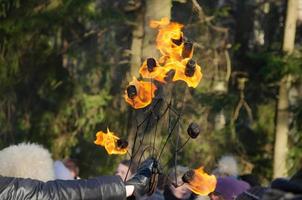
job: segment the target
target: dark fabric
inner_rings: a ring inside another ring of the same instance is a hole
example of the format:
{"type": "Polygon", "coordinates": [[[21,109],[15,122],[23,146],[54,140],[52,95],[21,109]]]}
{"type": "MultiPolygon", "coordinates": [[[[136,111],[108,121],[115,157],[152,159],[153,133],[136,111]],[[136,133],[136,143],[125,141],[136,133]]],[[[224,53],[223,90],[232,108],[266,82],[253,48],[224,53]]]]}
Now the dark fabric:
{"type": "Polygon", "coordinates": [[[271,182],[271,188],[281,190],[287,192],[291,192],[297,194],[302,194],[302,169],[300,169],[291,179],[287,180],[288,179],[278,178],[271,182]]]}
{"type": "Polygon", "coordinates": [[[141,198],[139,199],[141,200],[164,200],[164,198],[163,193],[159,190],[158,189],[150,196],[145,196],[141,198]]]}
{"type": "Polygon", "coordinates": [[[0,177],[0,199],[11,200],[29,200],[33,199],[38,200],[89,200],[121,200],[126,199],[126,192],[124,184],[119,176],[104,176],[91,179],[69,180],[57,180],[53,181],[43,182],[37,180],[29,179],[6,177],[0,177]]]}
{"type": "Polygon", "coordinates": [[[155,158],[149,158],[145,160],[137,170],[135,175],[127,181],[126,182],[125,184],[128,185],[133,185],[135,189],[134,190],[134,196],[138,196],[140,197],[146,195],[151,195],[154,191],[155,188],[152,188],[151,185],[152,184],[151,181],[152,175],[154,175],[160,172],[155,172],[153,171],[158,169],[158,164],[155,158]]]}
{"type": "Polygon", "coordinates": [[[240,175],[239,178],[239,179],[244,181],[248,183],[251,187],[260,186],[260,182],[256,176],[252,174],[242,174],[244,175],[240,175]]]}
{"type": "Polygon", "coordinates": [[[281,191],[291,192],[297,194],[302,194],[302,183],[300,183],[296,181],[290,181],[285,179],[279,178],[272,181],[271,186],[271,188],[276,189],[283,190],[281,191]]]}
{"type": "Polygon", "coordinates": [[[247,190],[251,187],[250,186],[247,182],[239,180],[233,177],[219,177],[217,180],[216,189],[215,187],[215,192],[220,194],[224,199],[225,200],[232,200],[238,196],[238,195],[247,190]]]}
{"type": "Polygon", "coordinates": [[[258,200],[262,199],[262,197],[266,191],[267,189],[266,187],[256,186],[251,188],[246,191],[245,191],[238,196],[237,196],[236,200],[258,200]]]}
{"type": "Polygon", "coordinates": [[[261,200],[302,200],[302,195],[297,195],[289,192],[281,191],[283,190],[273,189],[268,189],[264,194],[261,200]]]}
{"type": "Polygon", "coordinates": [[[136,200],[136,197],[133,195],[132,195],[128,197],[127,196],[127,200],[136,200]]]}

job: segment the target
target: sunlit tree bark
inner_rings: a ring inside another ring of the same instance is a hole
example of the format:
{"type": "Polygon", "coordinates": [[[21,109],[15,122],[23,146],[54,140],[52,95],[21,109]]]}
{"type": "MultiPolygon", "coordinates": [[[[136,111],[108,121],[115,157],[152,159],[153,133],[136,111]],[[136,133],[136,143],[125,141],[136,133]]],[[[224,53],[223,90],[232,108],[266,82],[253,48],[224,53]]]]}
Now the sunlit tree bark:
{"type": "Polygon", "coordinates": [[[172,2],[169,0],[164,1],[158,0],[148,0],[145,4],[143,11],[139,11],[135,24],[134,28],[132,32],[131,58],[130,79],[132,79],[132,76],[139,76],[138,71],[141,64],[143,60],[149,57],[153,57],[157,58],[159,56],[158,52],[156,48],[155,39],[156,41],[157,30],[153,29],[149,27],[150,20],[159,20],[164,17],[170,18],[171,14],[171,10],[172,2]]]}
{"type": "Polygon", "coordinates": [[[128,79],[131,80],[132,80],[132,76],[134,76],[138,77],[139,73],[139,68],[141,64],[142,59],[142,48],[144,32],[143,26],[144,24],[144,20],[142,12],[139,11],[139,13],[136,19],[135,25],[133,30],[132,31],[132,36],[131,53],[130,70],[128,79]]]}
{"type": "Polygon", "coordinates": [[[158,52],[155,45],[156,36],[157,32],[155,29],[150,29],[149,24],[150,20],[159,20],[164,17],[166,17],[170,18],[171,14],[171,10],[172,4],[171,0],[147,0],[146,3],[145,13],[144,20],[145,20],[144,25],[144,36],[143,40],[142,57],[144,59],[148,57],[152,57],[152,56],[156,57],[158,56],[158,52]]]}
{"type": "MultiPolygon", "coordinates": [[[[277,105],[276,128],[275,142],[274,151],[274,167],[273,174],[274,178],[278,177],[287,176],[287,168],[286,164],[287,156],[287,150],[288,152],[287,146],[289,127],[289,118],[288,103],[289,105],[288,98],[288,93],[290,85],[290,75],[285,75],[280,81],[278,101],[277,105]]],[[[285,26],[283,44],[283,53],[290,54],[294,49],[294,45],[296,28],[298,1],[296,0],[288,0],[285,26]]]]}
{"type": "MultiPolygon", "coordinates": [[[[171,14],[171,10],[172,4],[171,0],[164,0],[166,1],[158,0],[149,0],[145,1],[145,5],[144,9],[140,10],[138,14],[136,19],[135,26],[132,32],[131,58],[131,65],[128,78],[131,81],[133,76],[139,77],[139,69],[142,63],[146,58],[150,57],[159,58],[159,54],[156,48],[156,40],[157,30],[153,29],[149,27],[150,20],[159,20],[164,17],[170,18],[171,14]]],[[[128,139],[130,146],[133,146],[134,137],[135,137],[136,128],[135,120],[131,120],[131,121],[128,127],[129,132],[128,139]]],[[[136,118],[142,119],[145,117],[144,114],[139,111],[135,113],[131,111],[129,113],[129,118],[135,119],[136,118]]]]}

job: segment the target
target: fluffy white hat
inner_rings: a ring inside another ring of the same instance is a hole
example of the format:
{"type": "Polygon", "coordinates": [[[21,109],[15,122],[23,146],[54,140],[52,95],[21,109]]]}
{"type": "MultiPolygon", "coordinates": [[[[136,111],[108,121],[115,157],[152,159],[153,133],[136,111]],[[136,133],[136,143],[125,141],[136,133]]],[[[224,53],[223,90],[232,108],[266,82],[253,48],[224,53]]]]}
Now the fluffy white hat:
{"type": "Polygon", "coordinates": [[[54,180],[54,173],[53,162],[50,152],[44,148],[40,145],[36,144],[24,143],[20,143],[22,144],[14,145],[10,146],[0,151],[0,175],[4,176],[15,177],[30,178],[39,180],[44,181],[54,180]]]}
{"type": "Polygon", "coordinates": [[[222,157],[221,157],[218,162],[218,167],[212,172],[217,176],[232,176],[237,177],[238,175],[238,165],[236,160],[233,156],[229,155],[227,155],[222,157]]]}

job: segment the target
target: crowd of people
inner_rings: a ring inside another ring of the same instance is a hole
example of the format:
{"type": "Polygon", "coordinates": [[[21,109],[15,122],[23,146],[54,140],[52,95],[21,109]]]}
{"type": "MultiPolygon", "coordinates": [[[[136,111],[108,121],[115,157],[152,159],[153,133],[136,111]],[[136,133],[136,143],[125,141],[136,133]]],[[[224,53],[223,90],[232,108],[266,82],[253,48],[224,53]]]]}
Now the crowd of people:
{"type": "Polygon", "coordinates": [[[126,160],[122,160],[116,168],[114,175],[96,177],[89,179],[84,179],[79,177],[80,171],[76,161],[72,159],[57,160],[53,161],[49,152],[40,145],[23,143],[8,147],[0,151],[0,199],[66,199],[74,200],[91,199],[114,200],[122,199],[155,200],[253,200],[261,199],[266,200],[290,200],[295,200],[302,199],[302,167],[293,177],[273,179],[268,185],[262,185],[253,174],[241,174],[234,156],[224,156],[218,161],[217,166],[212,172],[217,177],[217,183],[214,191],[206,196],[195,195],[184,182],[182,177],[190,169],[185,166],[177,166],[170,169],[167,175],[163,173],[159,176],[157,187],[151,190],[152,178],[154,174],[153,167],[160,164],[153,158],[147,159],[138,166],[134,161],[126,160]]]}

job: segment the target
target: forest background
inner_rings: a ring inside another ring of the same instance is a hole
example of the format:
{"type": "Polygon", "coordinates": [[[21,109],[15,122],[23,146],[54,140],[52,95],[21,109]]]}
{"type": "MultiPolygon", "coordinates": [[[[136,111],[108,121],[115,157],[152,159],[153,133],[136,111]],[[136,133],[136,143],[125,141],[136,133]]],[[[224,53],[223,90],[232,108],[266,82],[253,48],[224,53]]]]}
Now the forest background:
{"type": "MultiPolygon", "coordinates": [[[[199,137],[178,153],[177,162],[190,167],[196,167],[203,165],[210,171],[215,167],[220,156],[227,154],[235,155],[240,165],[241,173],[254,173],[265,183],[274,177],[290,175],[301,166],[302,144],[302,61],[301,57],[302,31],[302,0],[296,0],[128,0],[27,0],[0,0],[0,149],[24,141],[39,143],[50,149],[55,159],[71,157],[79,161],[82,177],[113,173],[116,164],[127,156],[108,156],[105,151],[94,144],[95,133],[108,127],[122,137],[132,140],[136,112],[123,99],[124,91],[132,75],[136,75],[141,64],[146,58],[159,55],[155,47],[156,31],[149,28],[149,20],[167,17],[174,21],[184,24],[184,35],[194,43],[194,59],[202,66],[203,78],[197,89],[186,89],[180,84],[172,88],[171,92],[175,98],[175,108],[179,107],[178,100],[183,100],[182,111],[183,124],[179,128],[181,143],[186,140],[186,125],[194,120],[201,127],[202,131],[199,137]]],[[[168,161],[173,155],[173,142],[166,147],[163,159],[168,161]]],[[[158,145],[165,133],[163,124],[157,139],[158,145]]]]}

